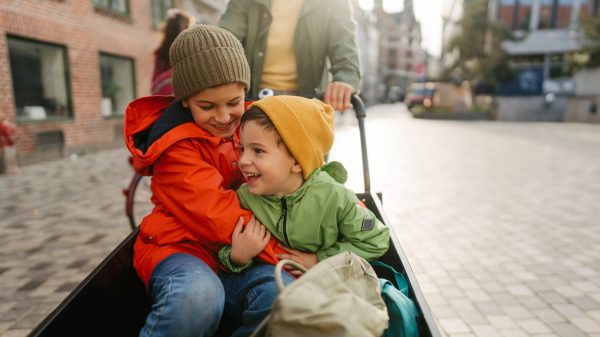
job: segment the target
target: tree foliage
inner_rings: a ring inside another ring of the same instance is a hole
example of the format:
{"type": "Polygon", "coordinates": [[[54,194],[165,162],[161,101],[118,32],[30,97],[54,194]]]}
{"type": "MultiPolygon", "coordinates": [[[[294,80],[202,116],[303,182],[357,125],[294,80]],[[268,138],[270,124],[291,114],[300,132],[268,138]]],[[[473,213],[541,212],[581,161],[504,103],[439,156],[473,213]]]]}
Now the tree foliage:
{"type": "Polygon", "coordinates": [[[464,80],[492,85],[496,84],[500,80],[507,80],[511,75],[508,56],[501,45],[503,41],[514,39],[511,31],[499,23],[490,20],[488,14],[488,0],[465,0],[463,4],[463,18],[457,22],[459,33],[449,40],[445,52],[451,54],[456,54],[457,58],[451,65],[444,70],[444,77],[455,80],[464,80]]]}
{"type": "Polygon", "coordinates": [[[566,54],[565,58],[568,64],[574,71],[586,68],[596,68],[600,67],[600,16],[594,16],[580,20],[580,30],[583,34],[584,46],[580,51],[566,54]]]}

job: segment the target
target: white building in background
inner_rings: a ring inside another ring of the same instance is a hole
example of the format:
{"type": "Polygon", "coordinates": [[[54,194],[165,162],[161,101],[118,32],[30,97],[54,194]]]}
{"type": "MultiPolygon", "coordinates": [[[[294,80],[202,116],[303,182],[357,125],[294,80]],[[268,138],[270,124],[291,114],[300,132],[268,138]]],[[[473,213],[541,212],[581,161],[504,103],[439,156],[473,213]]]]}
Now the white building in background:
{"type": "Polygon", "coordinates": [[[379,42],[380,35],[377,24],[377,17],[372,11],[364,10],[358,6],[357,0],[352,0],[354,18],[357,23],[357,27],[356,36],[361,67],[362,75],[362,79],[361,96],[367,105],[370,105],[378,102],[378,93],[382,90],[381,86],[381,82],[378,76],[379,42]]]}
{"type": "Polygon", "coordinates": [[[457,23],[463,16],[463,0],[445,0],[443,5],[442,14],[442,33],[441,44],[442,42],[440,61],[442,67],[446,68],[452,65],[458,57],[458,51],[454,50],[450,53],[446,51],[447,46],[453,37],[461,33],[457,23]]]}
{"type": "Polygon", "coordinates": [[[412,0],[405,0],[403,10],[396,13],[387,13],[383,11],[381,1],[375,1],[374,11],[377,13],[380,33],[379,68],[379,76],[384,89],[380,94],[380,98],[385,101],[397,92],[404,92],[408,85],[414,82],[427,80],[427,55],[422,45],[421,27],[414,14],[412,0]]]}

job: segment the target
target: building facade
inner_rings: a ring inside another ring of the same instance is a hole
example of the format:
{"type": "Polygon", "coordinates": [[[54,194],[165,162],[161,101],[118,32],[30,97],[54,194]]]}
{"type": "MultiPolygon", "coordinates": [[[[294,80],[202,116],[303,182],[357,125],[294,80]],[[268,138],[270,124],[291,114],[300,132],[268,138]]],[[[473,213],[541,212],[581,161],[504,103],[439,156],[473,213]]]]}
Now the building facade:
{"type": "Polygon", "coordinates": [[[153,52],[160,41],[159,26],[164,21],[168,9],[175,7],[186,10],[194,15],[199,23],[215,24],[225,7],[226,0],[152,0],[144,1],[122,0],[2,0],[0,4],[0,112],[17,125],[17,155],[21,164],[102,148],[122,145],[123,121],[125,106],[133,99],[150,94],[150,86],[153,67],[153,52]]]}
{"type": "Polygon", "coordinates": [[[496,93],[502,97],[499,101],[499,117],[508,116],[503,119],[518,120],[537,120],[560,121],[565,120],[568,102],[577,92],[577,86],[572,68],[566,63],[569,55],[580,50],[584,45],[584,37],[579,29],[581,21],[593,15],[598,15],[600,0],[489,0],[489,15],[491,19],[501,23],[511,30],[519,40],[506,42],[502,45],[511,57],[511,66],[514,73],[513,80],[507,83],[502,83],[496,93]]]}
{"type": "Polygon", "coordinates": [[[379,53],[379,79],[383,85],[380,100],[389,101],[396,92],[403,92],[411,83],[425,79],[427,72],[427,54],[421,45],[422,40],[420,24],[415,18],[412,4],[412,0],[405,0],[403,11],[395,13],[388,13],[384,12],[380,2],[376,2],[375,11],[379,17],[380,44],[379,53]]]}
{"type": "MultiPolygon", "coordinates": [[[[521,40],[513,42],[509,41],[504,43],[504,47],[512,58],[514,67],[517,72],[526,71],[534,71],[539,83],[531,87],[531,94],[545,94],[549,93],[570,95],[576,91],[572,78],[573,74],[565,65],[565,56],[569,53],[578,51],[583,47],[581,34],[578,30],[580,21],[585,18],[598,13],[599,0],[490,0],[490,16],[512,30],[521,40]]],[[[530,94],[526,89],[522,94],[530,94]]]]}

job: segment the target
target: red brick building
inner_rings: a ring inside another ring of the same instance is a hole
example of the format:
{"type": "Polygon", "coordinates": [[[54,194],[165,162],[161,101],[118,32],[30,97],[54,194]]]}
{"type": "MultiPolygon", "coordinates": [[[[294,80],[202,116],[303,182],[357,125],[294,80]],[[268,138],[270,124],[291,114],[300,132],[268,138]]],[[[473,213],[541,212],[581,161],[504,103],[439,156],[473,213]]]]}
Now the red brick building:
{"type": "Polygon", "coordinates": [[[20,163],[24,163],[71,153],[122,144],[123,110],[127,103],[134,98],[149,94],[153,63],[152,53],[159,41],[160,36],[156,28],[157,20],[174,1],[100,0],[1,0],[0,5],[0,112],[17,124],[17,151],[20,163]]]}

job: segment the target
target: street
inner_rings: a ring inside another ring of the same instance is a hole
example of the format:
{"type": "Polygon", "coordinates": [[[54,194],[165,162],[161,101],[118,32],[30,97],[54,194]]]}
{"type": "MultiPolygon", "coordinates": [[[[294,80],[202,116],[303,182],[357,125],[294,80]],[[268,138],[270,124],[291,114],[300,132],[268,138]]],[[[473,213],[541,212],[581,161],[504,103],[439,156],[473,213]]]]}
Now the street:
{"type": "MultiPolygon", "coordinates": [[[[564,123],[511,123],[480,121],[449,121],[413,119],[402,104],[374,106],[368,110],[367,135],[372,190],[383,194],[384,209],[400,241],[442,332],[451,337],[484,336],[527,336],[600,337],[600,149],[600,125],[564,123]]],[[[132,174],[125,149],[114,149],[23,167],[20,174],[0,176],[0,337],[26,336],[129,232],[122,193],[132,174]]],[[[358,192],[363,191],[359,136],[354,119],[346,112],[336,123],[336,139],[330,159],[342,161],[350,173],[347,186],[358,192]]]]}

